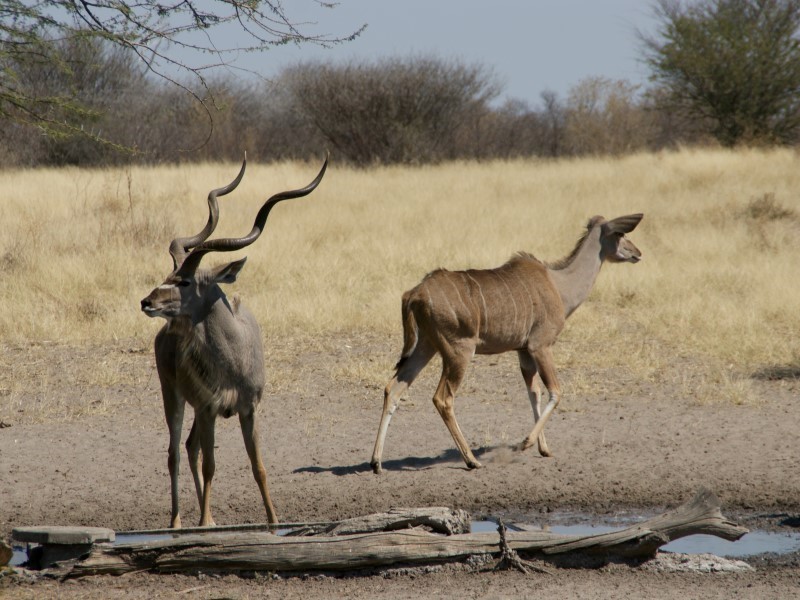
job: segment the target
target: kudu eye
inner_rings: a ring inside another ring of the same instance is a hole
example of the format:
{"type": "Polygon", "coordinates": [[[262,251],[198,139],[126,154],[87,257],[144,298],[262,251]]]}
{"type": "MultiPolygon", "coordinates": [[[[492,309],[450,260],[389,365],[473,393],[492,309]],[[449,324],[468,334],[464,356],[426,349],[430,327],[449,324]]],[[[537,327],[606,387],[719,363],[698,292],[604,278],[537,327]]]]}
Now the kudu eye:
{"type": "Polygon", "coordinates": [[[176,285],[180,287],[187,287],[192,283],[188,280],[182,280],[178,282],[177,283],[176,285]]]}

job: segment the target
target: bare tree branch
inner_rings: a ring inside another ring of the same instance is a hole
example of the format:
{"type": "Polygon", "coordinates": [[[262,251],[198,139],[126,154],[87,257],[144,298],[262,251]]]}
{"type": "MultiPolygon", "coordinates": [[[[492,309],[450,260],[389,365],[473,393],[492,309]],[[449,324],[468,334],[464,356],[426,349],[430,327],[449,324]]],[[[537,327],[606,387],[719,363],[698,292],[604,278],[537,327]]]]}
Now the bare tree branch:
{"type": "MultiPolygon", "coordinates": [[[[69,75],[71,68],[59,54],[61,44],[76,40],[89,40],[130,51],[138,58],[145,71],[180,88],[201,104],[209,119],[209,138],[213,126],[212,109],[217,107],[205,73],[217,66],[240,70],[233,62],[241,53],[260,52],[286,44],[309,44],[328,47],[355,39],[367,26],[363,25],[344,35],[312,33],[316,22],[296,22],[281,0],[4,0],[0,5],[0,117],[13,122],[35,124],[47,135],[66,135],[81,131],[80,120],[85,115],[73,96],[39,96],[35,89],[22,80],[21,75],[30,63],[57,65],[63,75],[69,75]],[[232,30],[237,30],[235,45],[221,46],[216,42],[232,30]]],[[[315,1],[321,9],[334,8],[332,3],[315,1]]]]}

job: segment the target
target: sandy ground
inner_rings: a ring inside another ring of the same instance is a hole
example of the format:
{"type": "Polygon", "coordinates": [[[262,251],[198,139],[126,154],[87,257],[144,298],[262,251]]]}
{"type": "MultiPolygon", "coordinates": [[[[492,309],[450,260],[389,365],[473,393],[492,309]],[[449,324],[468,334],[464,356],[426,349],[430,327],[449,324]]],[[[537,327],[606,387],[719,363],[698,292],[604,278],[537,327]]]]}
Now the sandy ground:
{"type": "MultiPolygon", "coordinates": [[[[752,379],[753,401],[737,405],[724,400],[702,403],[675,390],[691,389],[693,379],[705,377],[703,364],[684,365],[659,384],[640,383],[624,370],[588,373],[598,382],[594,393],[566,397],[545,430],[554,458],[541,458],[534,448],[522,454],[511,449],[528,433],[533,421],[513,357],[477,357],[455,404],[460,425],[485,468],[468,472],[430,401],[437,375],[433,366],[414,386],[389,427],[382,476],[374,475],[368,466],[381,409],[383,381],[339,370],[333,365],[362,364],[372,355],[393,361],[399,348],[382,340],[354,337],[326,347],[288,343],[273,348],[272,368],[283,370],[280,382],[267,396],[259,417],[273,500],[282,521],[335,520],[399,507],[444,506],[466,509],[476,517],[521,518],[542,525],[567,510],[591,513],[602,519],[622,514],[652,513],[687,501],[701,485],[710,488],[720,498],[724,514],[748,526],[783,528],[797,524],[800,505],[797,432],[800,377],[796,369],[784,369],[776,379],[760,377],[752,379]]],[[[153,361],[148,349],[120,346],[113,349],[79,349],[60,346],[3,349],[15,373],[28,373],[24,366],[35,359],[43,364],[48,387],[13,385],[14,407],[0,416],[0,536],[8,540],[12,527],[28,525],[95,525],[121,530],[165,527],[169,517],[169,485],[166,464],[167,437],[153,361]],[[68,374],[75,362],[97,360],[100,353],[113,358],[121,373],[139,373],[108,384],[86,384],[68,374]],[[34,419],[24,413],[26,403],[68,403],[70,399],[106,408],[65,420],[57,413],[34,419]]],[[[146,574],[31,583],[11,576],[0,578],[0,596],[19,598],[191,597],[206,598],[452,597],[467,598],[519,598],[543,595],[561,598],[800,598],[800,567],[796,556],[758,559],[754,573],[675,574],[614,564],[598,570],[555,569],[550,575],[443,568],[430,573],[400,573],[347,577],[316,576],[291,578],[146,574]]],[[[265,517],[245,454],[236,418],[217,423],[217,473],[212,504],[217,525],[264,521],[265,517]]],[[[194,524],[199,514],[184,458],[181,480],[184,524],[194,524]]],[[[564,369],[560,374],[566,389],[577,374],[564,369]]]]}

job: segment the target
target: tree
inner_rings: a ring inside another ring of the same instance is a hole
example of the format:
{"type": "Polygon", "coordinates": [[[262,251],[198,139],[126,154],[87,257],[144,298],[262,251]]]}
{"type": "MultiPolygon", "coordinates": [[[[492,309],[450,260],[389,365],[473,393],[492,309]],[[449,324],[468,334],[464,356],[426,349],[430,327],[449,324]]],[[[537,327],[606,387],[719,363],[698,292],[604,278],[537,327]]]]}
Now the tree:
{"type": "Polygon", "coordinates": [[[637,97],[638,87],[624,80],[613,80],[601,77],[590,77],[582,80],[570,90],[565,111],[565,144],[571,152],[578,155],[591,154],[610,154],[619,155],[643,149],[647,146],[650,136],[650,127],[644,112],[639,106],[637,97]]]}
{"type": "MultiPolygon", "coordinates": [[[[365,26],[344,37],[307,35],[294,23],[280,0],[93,0],[89,2],[85,0],[1,0],[0,5],[0,119],[11,123],[34,125],[50,137],[61,137],[79,133],[105,139],[80,127],[94,113],[70,91],[71,85],[66,85],[56,92],[40,89],[25,77],[26,73],[47,68],[58,72],[58,79],[70,81],[80,77],[81,64],[75,55],[64,55],[65,44],[75,47],[87,47],[80,42],[97,42],[125,51],[138,59],[143,70],[184,89],[208,111],[209,105],[206,72],[220,66],[236,67],[230,62],[237,53],[263,51],[276,45],[310,43],[326,46],[353,39],[361,33],[365,26]],[[220,33],[238,27],[237,46],[221,47],[214,43],[220,33]],[[211,64],[190,63],[187,55],[211,57],[211,64]],[[182,81],[181,76],[188,76],[189,82],[182,81]]],[[[322,8],[334,6],[321,0],[315,0],[322,8]]]]}
{"type": "Polygon", "coordinates": [[[550,90],[546,90],[541,93],[541,98],[543,103],[542,116],[546,124],[544,135],[544,145],[546,149],[545,156],[558,157],[563,152],[564,136],[566,125],[566,119],[565,110],[556,93],[550,90]]]}
{"type": "Polygon", "coordinates": [[[132,53],[90,37],[80,37],[54,41],[50,49],[51,62],[27,61],[14,65],[21,89],[31,98],[36,98],[39,106],[49,120],[58,125],[51,127],[51,136],[31,136],[31,129],[10,119],[0,132],[0,142],[14,148],[38,147],[38,161],[48,164],[79,164],[96,163],[109,153],[109,140],[128,148],[135,148],[140,144],[126,132],[133,124],[140,123],[147,117],[147,113],[135,111],[144,103],[141,99],[150,99],[156,88],[146,76],[132,53]],[[82,128],[83,135],[68,136],[70,126],[82,128]],[[44,99],[53,99],[49,106],[44,99]]]}
{"type": "Polygon", "coordinates": [[[743,142],[787,143],[792,141],[800,125],[800,45],[797,36],[800,25],[800,0],[703,0],[690,4],[677,0],[657,0],[654,11],[659,25],[655,36],[640,35],[645,51],[645,62],[650,68],[664,109],[683,112],[694,120],[708,123],[712,134],[723,145],[730,146],[743,142]]]}

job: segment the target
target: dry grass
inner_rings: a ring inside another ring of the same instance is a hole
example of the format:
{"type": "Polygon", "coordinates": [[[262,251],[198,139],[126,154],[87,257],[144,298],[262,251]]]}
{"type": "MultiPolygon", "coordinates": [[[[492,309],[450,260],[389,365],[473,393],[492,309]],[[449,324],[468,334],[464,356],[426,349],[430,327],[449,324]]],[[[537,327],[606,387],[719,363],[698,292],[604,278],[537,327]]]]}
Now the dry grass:
{"type": "MultiPolygon", "coordinates": [[[[569,369],[625,367],[641,379],[659,381],[685,358],[698,358],[709,365],[709,385],[736,403],[748,395],[740,377],[759,370],[800,365],[800,172],[798,156],[792,150],[686,150],[674,153],[644,154],[624,158],[448,164],[436,167],[353,170],[333,164],[320,188],[310,197],[282,204],[272,213],[264,237],[248,249],[249,262],[235,288],[254,311],[268,339],[316,338],[323,341],[362,331],[400,341],[399,296],[433,268],[495,267],[520,249],[550,261],[568,253],[590,216],[645,212],[645,220],[631,236],[645,256],[641,265],[606,266],[591,297],[569,322],[557,349],[557,363],[569,369]]],[[[168,274],[172,263],[166,248],[172,236],[193,234],[204,224],[207,191],[231,180],[238,166],[214,165],[97,170],[25,170],[0,172],[0,272],[2,305],[0,339],[4,345],[50,342],[74,345],[127,342],[137,349],[147,349],[161,323],[142,316],[138,302],[168,274]]],[[[251,165],[237,192],[221,199],[221,221],[216,236],[240,235],[249,230],[258,205],[272,192],[304,185],[315,175],[318,164],[251,165]]],[[[386,382],[388,361],[358,355],[332,369],[331,376],[386,382]]],[[[210,265],[235,257],[217,254],[205,259],[210,265]]],[[[703,397],[705,391],[675,390],[703,397]]]]}
{"type": "Polygon", "coordinates": [[[132,349],[123,344],[83,345],[49,343],[3,344],[4,365],[0,372],[0,421],[11,423],[25,422],[62,421],[88,415],[95,416],[112,414],[135,405],[157,407],[157,377],[151,368],[153,361],[151,353],[132,349]]]}

